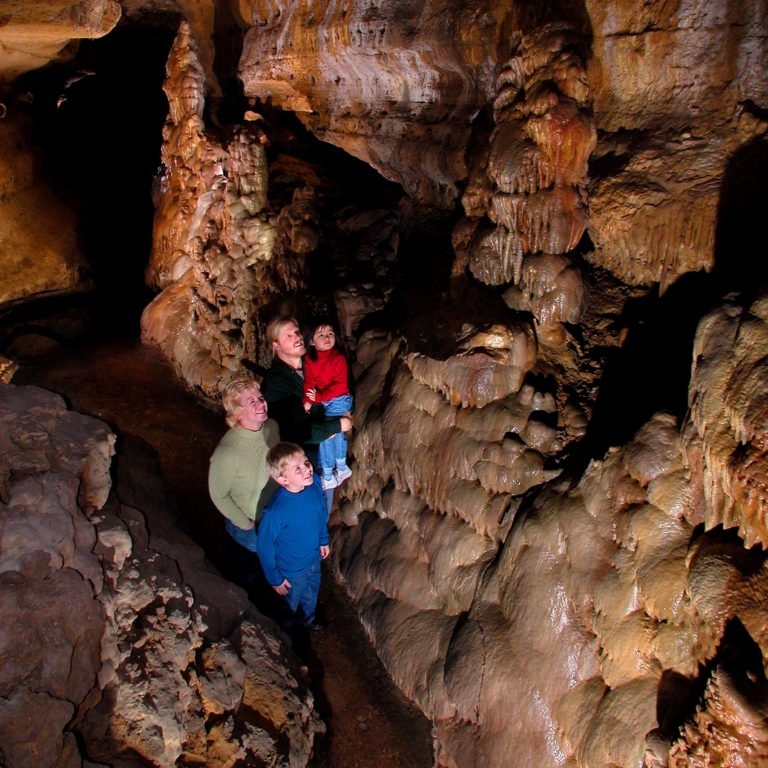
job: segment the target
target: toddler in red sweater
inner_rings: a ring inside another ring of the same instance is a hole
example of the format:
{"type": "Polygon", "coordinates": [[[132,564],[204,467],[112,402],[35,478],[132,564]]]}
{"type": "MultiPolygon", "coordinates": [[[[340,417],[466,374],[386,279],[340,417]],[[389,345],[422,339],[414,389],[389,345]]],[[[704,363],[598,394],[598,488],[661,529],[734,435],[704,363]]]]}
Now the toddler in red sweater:
{"type": "MultiPolygon", "coordinates": [[[[349,390],[347,358],[335,347],[335,332],[330,324],[323,322],[315,325],[309,343],[309,348],[304,361],[304,407],[307,412],[314,403],[322,403],[326,417],[333,418],[347,415],[352,408],[353,400],[349,390]]],[[[345,434],[341,431],[319,444],[318,465],[323,490],[332,489],[351,476],[351,471],[347,464],[347,442],[345,434]]]]}

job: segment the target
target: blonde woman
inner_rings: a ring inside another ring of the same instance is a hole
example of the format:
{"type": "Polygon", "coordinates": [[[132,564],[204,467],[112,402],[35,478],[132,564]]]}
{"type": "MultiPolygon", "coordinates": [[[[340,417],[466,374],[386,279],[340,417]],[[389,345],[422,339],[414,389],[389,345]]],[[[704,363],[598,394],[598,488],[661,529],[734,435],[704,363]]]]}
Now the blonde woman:
{"type": "Polygon", "coordinates": [[[241,378],[228,383],[221,394],[229,429],[216,447],[210,461],[208,483],[211,500],[226,519],[225,526],[228,533],[237,543],[252,552],[256,552],[256,532],[263,509],[277,487],[267,471],[266,456],[270,448],[280,442],[277,424],[268,418],[268,406],[258,384],[251,379],[241,378]]]}

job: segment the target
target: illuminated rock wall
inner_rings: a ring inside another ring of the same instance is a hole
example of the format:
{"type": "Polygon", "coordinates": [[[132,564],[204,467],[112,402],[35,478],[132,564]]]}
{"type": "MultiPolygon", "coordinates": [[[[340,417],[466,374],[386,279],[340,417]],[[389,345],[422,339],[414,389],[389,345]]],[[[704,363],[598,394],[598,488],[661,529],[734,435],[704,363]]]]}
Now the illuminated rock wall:
{"type": "Polygon", "coordinates": [[[163,289],[142,315],[142,337],[157,344],[175,364],[181,378],[208,394],[216,394],[227,381],[242,370],[242,361],[256,357],[259,330],[254,323],[254,310],[270,297],[295,288],[303,271],[288,258],[282,258],[281,239],[293,237],[294,250],[303,251],[296,228],[313,229],[302,222],[296,226],[287,215],[279,219],[267,207],[267,167],[262,132],[254,123],[235,128],[226,140],[207,130],[202,117],[205,103],[205,79],[190,27],[183,23],[169,55],[165,88],[170,107],[162,149],[162,173],[156,198],[152,253],[146,273],[148,283],[163,289]]]}
{"type": "Polygon", "coordinates": [[[399,341],[370,335],[358,349],[360,396],[354,442],[355,473],[342,490],[343,500],[335,517],[333,563],[396,682],[436,722],[440,766],[502,765],[514,753],[515,765],[632,766],[667,765],[708,765],[749,756],[745,765],[760,765],[768,748],[764,720],[766,637],[766,557],[723,530],[738,524],[747,543],[764,541],[766,480],[763,419],[768,372],[756,358],[765,356],[764,297],[749,310],[719,310],[703,322],[697,338],[697,364],[691,389],[692,417],[682,430],[668,414],[655,416],[628,445],[591,464],[582,477],[556,478],[529,503],[521,505],[527,491],[558,476],[545,468],[547,458],[561,449],[563,436],[539,421],[556,403],[527,385],[511,393],[499,382],[483,387],[484,403],[460,404],[443,384],[446,369],[462,373],[462,351],[443,363],[403,353],[399,341]],[[733,649],[735,627],[743,628],[754,657],[733,649]],[[741,384],[729,389],[724,410],[722,387],[733,381],[736,370],[741,384]],[[708,727],[719,735],[707,741],[708,727]]]}
{"type": "MultiPolygon", "coordinates": [[[[453,324],[422,316],[422,329],[368,329],[359,340],[354,363],[357,405],[351,450],[355,472],[339,493],[333,517],[333,566],[394,680],[435,721],[438,766],[516,766],[762,765],[766,759],[766,418],[766,299],[728,299],[701,321],[694,347],[687,419],[655,414],[628,443],[595,456],[585,470],[568,461],[590,427],[590,409],[610,352],[623,353],[622,301],[669,289],[681,275],[756,259],[715,242],[728,166],[742,150],[765,146],[768,124],[767,23],[762,2],[545,3],[351,3],[243,2],[238,11],[249,25],[239,66],[246,96],[296,112],[307,128],[403,185],[419,211],[456,209],[450,287],[443,299],[453,324]]],[[[204,120],[212,57],[191,24],[182,26],[168,62],[166,88],[169,102],[148,281],[162,291],[143,315],[143,337],[159,345],[188,383],[212,395],[247,361],[264,361],[263,330],[255,319],[261,306],[305,284],[307,259],[321,236],[310,187],[297,189],[292,205],[272,210],[264,145],[268,128],[253,111],[242,125],[216,130],[204,120]]],[[[348,334],[374,304],[348,290],[340,311],[348,334]]],[[[396,256],[395,229],[387,230],[386,247],[396,256]]]]}
{"type": "Polygon", "coordinates": [[[180,761],[212,765],[233,765],[240,761],[270,762],[284,760],[293,767],[307,765],[316,731],[322,728],[294,656],[277,638],[277,627],[252,609],[245,593],[216,574],[204,559],[202,551],[175,528],[155,459],[123,445],[115,490],[109,473],[116,438],[102,422],[67,410],[62,398],[42,389],[0,384],[0,600],[3,618],[0,652],[3,672],[0,682],[0,744],[6,765],[35,768],[83,765],[83,757],[103,764],[173,766],[180,761]]]}

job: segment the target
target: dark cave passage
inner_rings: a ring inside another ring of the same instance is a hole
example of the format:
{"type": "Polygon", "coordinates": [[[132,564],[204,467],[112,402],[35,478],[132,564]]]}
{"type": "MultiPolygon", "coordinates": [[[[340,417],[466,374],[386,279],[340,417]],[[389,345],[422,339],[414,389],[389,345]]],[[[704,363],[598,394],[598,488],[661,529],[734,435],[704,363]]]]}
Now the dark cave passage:
{"type": "Polygon", "coordinates": [[[95,318],[94,326],[113,334],[137,336],[139,315],[152,296],[144,285],[143,272],[151,246],[153,208],[151,198],[152,184],[159,165],[162,127],[168,107],[162,84],[165,74],[165,62],[174,35],[169,29],[142,27],[126,22],[107,38],[83,41],[72,64],[54,65],[29,73],[15,84],[18,93],[28,93],[34,122],[33,138],[43,152],[43,173],[56,192],[73,205],[80,224],[81,246],[89,267],[94,290],[81,299],[95,318]]]}

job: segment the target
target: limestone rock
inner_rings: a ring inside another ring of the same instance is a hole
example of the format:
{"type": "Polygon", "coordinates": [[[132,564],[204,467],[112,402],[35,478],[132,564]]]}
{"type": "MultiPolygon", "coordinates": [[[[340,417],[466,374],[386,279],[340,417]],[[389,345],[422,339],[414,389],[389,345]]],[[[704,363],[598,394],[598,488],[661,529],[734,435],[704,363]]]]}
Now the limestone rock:
{"type": "Polygon", "coordinates": [[[267,170],[263,133],[255,122],[235,129],[227,143],[220,143],[206,131],[203,119],[205,77],[196,42],[189,25],[183,22],[168,58],[165,87],[170,107],[162,151],[162,172],[158,187],[151,259],[146,272],[147,281],[162,290],[142,316],[142,337],[157,344],[175,365],[184,380],[212,396],[242,368],[242,361],[257,358],[258,330],[254,320],[254,304],[265,303],[272,294],[296,287],[302,280],[302,262],[295,257],[312,248],[313,236],[306,223],[306,194],[277,218],[267,210],[266,188],[267,170]],[[287,249],[285,259],[275,256],[287,249]]]}
{"type": "Polygon", "coordinates": [[[768,547],[768,520],[766,516],[766,481],[768,477],[766,424],[768,369],[765,362],[765,351],[768,340],[768,300],[763,295],[748,309],[730,303],[709,315],[699,326],[694,349],[695,364],[689,391],[691,418],[688,430],[692,456],[703,451],[703,489],[706,503],[704,514],[707,528],[720,524],[726,527],[737,526],[747,546],[759,543],[763,548],[768,547]]]}
{"type": "Polygon", "coordinates": [[[763,117],[745,132],[739,115],[751,104],[764,104],[768,85],[765,63],[766,16],[756,3],[740,3],[734,6],[694,1],[679,15],[660,1],[639,8],[630,4],[609,7],[599,2],[586,3],[594,37],[588,69],[596,123],[605,133],[596,155],[612,162],[613,172],[598,175],[590,189],[590,235],[597,248],[590,258],[632,284],[660,283],[663,290],[685,272],[712,268],[718,200],[730,157],[767,129],[763,117]],[[740,51],[733,58],[728,51],[740,51]]]}
{"type": "Polygon", "coordinates": [[[60,59],[67,54],[63,51],[71,40],[102,37],[114,28],[121,16],[120,4],[114,0],[53,0],[45,3],[6,3],[3,8],[4,23],[0,29],[0,44],[3,50],[2,63],[0,67],[0,81],[8,82],[23,73],[43,66],[50,61],[60,59]]]}
{"type": "MultiPolygon", "coordinates": [[[[453,406],[401,366],[388,391],[376,389],[388,404],[380,411],[369,401],[353,441],[354,455],[366,457],[348,483],[334,529],[333,565],[356,601],[363,622],[396,681],[436,722],[439,765],[460,766],[503,763],[514,750],[519,765],[641,765],[647,754],[673,755],[704,754],[701,737],[680,717],[661,731],[657,708],[670,676],[677,676],[689,697],[701,682],[718,685],[702,665],[716,658],[728,634],[729,622],[739,620],[762,652],[765,644],[761,556],[724,545],[717,531],[691,538],[700,517],[701,493],[696,490],[703,453],[684,451],[686,444],[674,419],[661,413],[648,422],[625,448],[612,450],[574,485],[548,483],[529,508],[510,506],[501,525],[489,526],[487,499],[461,493],[460,483],[472,488],[472,475],[504,496],[512,492],[497,485],[505,473],[499,465],[485,472],[484,465],[502,455],[510,432],[517,436],[519,457],[537,450],[522,443],[534,408],[556,413],[556,401],[526,384],[517,395],[475,408],[453,406]],[[666,735],[678,728],[680,742],[666,735]]],[[[741,746],[758,755],[763,743],[756,710],[737,726],[732,741],[705,754],[735,754],[741,746]]],[[[741,683],[732,701],[762,701],[764,686],[746,690],[741,683]]],[[[362,345],[358,348],[370,371],[383,364],[362,345]]],[[[713,707],[706,695],[699,703],[702,714],[713,707]]],[[[724,718],[716,711],[700,720],[724,718]]]]}
{"type": "Polygon", "coordinates": [[[520,287],[519,299],[507,301],[516,309],[531,311],[549,342],[562,343],[560,322],[578,322],[584,310],[585,296],[581,274],[561,255],[576,248],[587,226],[586,199],[587,161],[596,144],[596,127],[589,113],[589,87],[580,49],[580,36],[565,22],[542,25],[534,32],[521,35],[514,55],[499,73],[493,112],[495,125],[486,150],[478,155],[462,200],[467,219],[458,223],[453,237],[456,254],[454,276],[468,268],[475,279],[490,285],[513,284],[520,287]]]}
{"type": "Polygon", "coordinates": [[[224,581],[204,562],[201,551],[178,531],[156,479],[159,471],[130,441],[124,442],[115,488],[110,491],[110,466],[115,438],[102,422],[67,410],[61,398],[40,388],[0,386],[0,478],[0,606],[4,619],[0,640],[0,752],[13,766],[81,766],[85,757],[105,764],[171,766],[182,760],[213,765],[218,759],[280,761],[293,766],[308,765],[315,734],[322,728],[295,658],[276,636],[276,626],[255,611],[242,591],[224,581]]]}
{"type": "Polygon", "coordinates": [[[239,71],[247,96],[271,99],[278,107],[296,112],[313,133],[373,166],[389,179],[400,183],[411,196],[429,205],[450,206],[457,195],[455,182],[465,174],[463,155],[472,116],[486,102],[495,73],[493,60],[498,45],[505,45],[502,19],[490,2],[463,3],[422,0],[381,9],[357,4],[315,7],[291,1],[272,6],[250,3],[251,27],[246,36],[239,71]]]}

